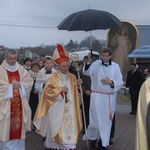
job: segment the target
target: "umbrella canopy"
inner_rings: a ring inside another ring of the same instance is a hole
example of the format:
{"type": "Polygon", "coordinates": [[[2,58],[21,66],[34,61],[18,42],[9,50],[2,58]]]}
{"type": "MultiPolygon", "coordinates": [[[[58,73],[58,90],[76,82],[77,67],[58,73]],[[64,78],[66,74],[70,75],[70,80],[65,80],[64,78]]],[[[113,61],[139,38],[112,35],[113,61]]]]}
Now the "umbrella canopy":
{"type": "Polygon", "coordinates": [[[150,45],[145,45],[141,47],[132,51],[128,56],[128,58],[138,58],[149,59],[150,57],[150,45]]]}
{"type": "Polygon", "coordinates": [[[80,11],[72,14],[65,18],[57,27],[60,30],[77,31],[79,30],[88,31],[100,29],[108,29],[114,27],[120,27],[122,24],[122,22],[117,18],[113,15],[107,12],[99,10],[88,9],[86,10],[80,11]]]}

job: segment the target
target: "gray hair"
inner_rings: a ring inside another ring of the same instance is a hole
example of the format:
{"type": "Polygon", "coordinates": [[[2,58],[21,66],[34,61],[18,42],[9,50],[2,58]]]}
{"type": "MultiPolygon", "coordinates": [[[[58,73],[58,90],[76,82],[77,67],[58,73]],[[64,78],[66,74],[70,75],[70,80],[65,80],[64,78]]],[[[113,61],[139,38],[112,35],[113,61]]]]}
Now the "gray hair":
{"type": "Polygon", "coordinates": [[[14,49],[8,49],[5,53],[5,57],[9,55],[7,54],[13,54],[13,55],[17,54],[18,56],[18,52],[14,49]]]}

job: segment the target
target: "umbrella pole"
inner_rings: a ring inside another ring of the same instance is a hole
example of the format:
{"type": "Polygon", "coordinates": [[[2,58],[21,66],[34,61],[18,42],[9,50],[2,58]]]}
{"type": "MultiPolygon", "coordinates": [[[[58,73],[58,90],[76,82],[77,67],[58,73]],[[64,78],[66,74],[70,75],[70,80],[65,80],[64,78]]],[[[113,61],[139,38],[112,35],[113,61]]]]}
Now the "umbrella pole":
{"type": "MultiPolygon", "coordinates": [[[[86,142],[87,146],[87,150],[89,150],[88,137],[87,129],[86,128],[86,124],[85,111],[83,97],[83,91],[81,85],[81,83],[79,87],[80,87],[80,94],[82,107],[83,115],[84,126],[85,130],[86,142]]],[[[80,79],[79,69],[77,66],[77,68],[76,71],[77,69],[78,79],[80,79]]]]}
{"type": "Polygon", "coordinates": [[[134,58],[134,63],[136,63],[136,58],[134,58]]]}
{"type": "Polygon", "coordinates": [[[91,34],[91,30],[90,32],[90,45],[91,55],[91,59],[92,57],[92,41],[91,34]]]}
{"type": "Polygon", "coordinates": [[[92,41],[91,34],[91,30],[90,32],[90,49],[92,49],[92,41]]]}

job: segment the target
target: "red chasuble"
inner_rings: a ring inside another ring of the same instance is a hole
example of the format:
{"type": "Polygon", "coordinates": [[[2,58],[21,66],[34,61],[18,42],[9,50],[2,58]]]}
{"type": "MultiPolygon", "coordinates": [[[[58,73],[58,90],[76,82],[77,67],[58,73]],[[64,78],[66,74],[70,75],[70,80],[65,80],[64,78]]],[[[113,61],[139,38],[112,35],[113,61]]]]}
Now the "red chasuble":
{"type": "MultiPolygon", "coordinates": [[[[17,139],[21,139],[22,123],[22,105],[19,89],[14,89],[13,92],[13,98],[10,99],[10,136],[10,140],[17,139]]],[[[18,71],[12,72],[11,72],[7,70],[8,77],[9,81],[10,84],[17,81],[20,82],[20,77],[18,71]]]]}

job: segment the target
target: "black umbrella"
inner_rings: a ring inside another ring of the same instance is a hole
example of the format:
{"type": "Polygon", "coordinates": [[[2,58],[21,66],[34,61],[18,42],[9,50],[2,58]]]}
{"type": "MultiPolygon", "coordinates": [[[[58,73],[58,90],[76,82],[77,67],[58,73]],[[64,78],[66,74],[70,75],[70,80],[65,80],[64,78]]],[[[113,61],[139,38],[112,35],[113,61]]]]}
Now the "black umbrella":
{"type": "MultiPolygon", "coordinates": [[[[65,18],[57,27],[60,30],[77,31],[81,30],[86,31],[90,31],[90,37],[91,35],[91,31],[94,30],[103,29],[107,29],[116,27],[120,27],[122,24],[122,23],[118,18],[111,14],[105,11],[89,9],[81,11],[72,14],[65,18]]],[[[92,41],[90,44],[92,50],[92,41]]]]}
{"type": "Polygon", "coordinates": [[[59,24],[57,28],[60,30],[76,31],[79,30],[88,31],[100,29],[108,29],[114,27],[119,27],[123,24],[122,23],[118,18],[111,14],[105,11],[97,10],[88,9],[86,10],[80,11],[72,14],[67,17],[59,24]]]}
{"type": "MultiPolygon", "coordinates": [[[[87,10],[85,10],[74,13],[65,18],[57,27],[60,30],[77,31],[81,30],[86,31],[90,31],[90,36],[92,30],[103,29],[107,29],[115,27],[120,27],[122,24],[122,22],[117,18],[113,15],[107,12],[99,10],[95,10],[89,9],[87,10]]],[[[82,89],[80,86],[81,97],[83,113],[84,123],[86,135],[86,137],[89,136],[87,135],[86,124],[84,110],[84,104],[82,94],[82,89]]],[[[91,50],[91,55],[92,53],[92,43],[90,40],[91,50]]],[[[88,144],[88,138],[87,138],[86,138],[87,142],[87,149],[89,149],[88,144]]],[[[80,78],[79,71],[78,73],[78,78],[80,78]]]]}

